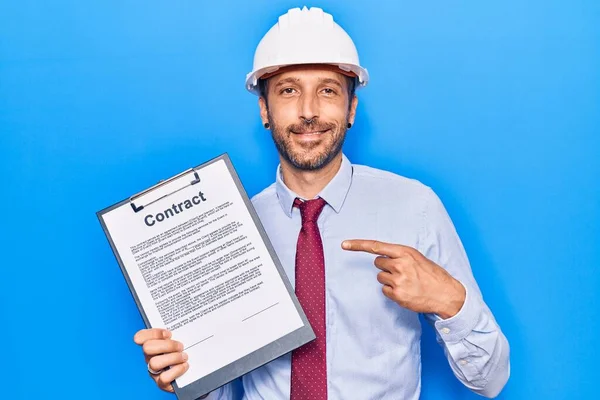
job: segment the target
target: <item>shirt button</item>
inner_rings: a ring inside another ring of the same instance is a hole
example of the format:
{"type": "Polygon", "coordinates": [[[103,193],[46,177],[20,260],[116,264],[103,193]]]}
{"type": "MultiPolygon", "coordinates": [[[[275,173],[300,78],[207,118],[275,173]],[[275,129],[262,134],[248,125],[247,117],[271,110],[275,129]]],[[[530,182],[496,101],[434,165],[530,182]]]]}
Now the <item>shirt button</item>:
{"type": "Polygon", "coordinates": [[[445,327],[441,329],[442,333],[446,334],[450,333],[450,329],[446,327],[445,327]]]}
{"type": "Polygon", "coordinates": [[[466,365],[468,363],[467,360],[462,359],[461,361],[460,359],[460,364],[462,365],[466,365]]]}

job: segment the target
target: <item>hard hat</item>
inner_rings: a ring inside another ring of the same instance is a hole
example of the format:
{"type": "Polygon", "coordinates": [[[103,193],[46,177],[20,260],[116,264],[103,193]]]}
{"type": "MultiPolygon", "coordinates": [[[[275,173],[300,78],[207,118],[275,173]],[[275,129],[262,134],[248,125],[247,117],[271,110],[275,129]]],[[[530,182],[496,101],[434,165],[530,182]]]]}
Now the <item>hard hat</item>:
{"type": "Polygon", "coordinates": [[[355,75],[358,79],[357,87],[366,86],[369,78],[367,70],[360,66],[357,50],[351,38],[333,19],[332,15],[324,12],[321,8],[312,7],[308,9],[292,8],[285,14],[279,17],[278,22],[266,33],[257,46],[254,57],[253,71],[246,75],[246,87],[251,93],[259,94],[258,85],[258,80],[266,74],[270,75],[284,66],[307,64],[325,64],[337,66],[343,73],[355,75]]]}

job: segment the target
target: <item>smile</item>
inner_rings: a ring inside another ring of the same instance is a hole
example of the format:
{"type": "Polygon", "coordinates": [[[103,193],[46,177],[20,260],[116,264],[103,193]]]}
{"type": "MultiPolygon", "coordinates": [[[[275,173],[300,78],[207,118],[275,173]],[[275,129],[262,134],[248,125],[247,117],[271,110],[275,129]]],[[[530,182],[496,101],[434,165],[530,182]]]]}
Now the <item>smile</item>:
{"type": "Polygon", "coordinates": [[[297,135],[305,135],[309,136],[316,135],[320,135],[329,131],[329,129],[325,130],[319,131],[305,131],[297,132],[293,131],[291,132],[297,135]]]}

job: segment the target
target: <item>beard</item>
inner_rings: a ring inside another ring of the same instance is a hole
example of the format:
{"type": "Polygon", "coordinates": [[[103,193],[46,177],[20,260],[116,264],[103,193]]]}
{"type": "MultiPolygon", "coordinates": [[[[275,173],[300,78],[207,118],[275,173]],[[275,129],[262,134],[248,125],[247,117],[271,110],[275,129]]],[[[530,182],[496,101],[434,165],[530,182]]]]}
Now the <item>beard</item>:
{"type": "Polygon", "coordinates": [[[341,152],[346,135],[348,120],[348,116],[343,120],[336,123],[319,121],[318,118],[308,123],[304,120],[300,123],[283,126],[275,123],[269,112],[268,118],[271,129],[272,138],[281,157],[297,169],[307,171],[312,171],[320,169],[328,164],[341,152]],[[306,132],[308,131],[328,131],[320,134],[321,140],[307,143],[301,143],[294,142],[293,136],[298,133],[306,132]]]}

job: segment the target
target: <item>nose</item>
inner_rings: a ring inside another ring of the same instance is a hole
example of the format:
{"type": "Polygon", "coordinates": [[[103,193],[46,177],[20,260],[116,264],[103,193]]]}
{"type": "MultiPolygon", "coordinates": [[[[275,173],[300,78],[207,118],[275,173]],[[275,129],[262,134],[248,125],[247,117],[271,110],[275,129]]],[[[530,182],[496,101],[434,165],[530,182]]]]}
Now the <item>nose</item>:
{"type": "Polygon", "coordinates": [[[319,101],[318,96],[314,95],[310,93],[303,93],[299,100],[299,116],[304,122],[309,123],[313,122],[315,119],[319,117],[319,101]]]}

